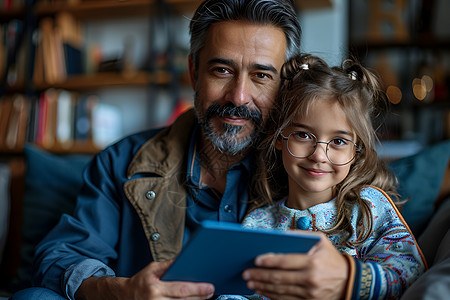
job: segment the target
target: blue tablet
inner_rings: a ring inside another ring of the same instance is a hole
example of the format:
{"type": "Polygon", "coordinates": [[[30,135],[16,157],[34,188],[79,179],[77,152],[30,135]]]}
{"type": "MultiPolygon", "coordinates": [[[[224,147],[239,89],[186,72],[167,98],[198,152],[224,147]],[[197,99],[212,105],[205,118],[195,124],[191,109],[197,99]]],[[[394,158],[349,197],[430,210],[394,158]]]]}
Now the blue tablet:
{"type": "Polygon", "coordinates": [[[250,295],[254,292],[246,287],[246,282],[242,278],[243,271],[254,266],[254,259],[259,255],[267,253],[306,253],[320,240],[320,236],[299,231],[281,231],[270,229],[252,229],[244,228],[239,224],[222,222],[204,221],[199,229],[195,231],[191,238],[162,278],[162,280],[169,281],[209,282],[215,285],[215,294],[225,294],[250,295]]]}

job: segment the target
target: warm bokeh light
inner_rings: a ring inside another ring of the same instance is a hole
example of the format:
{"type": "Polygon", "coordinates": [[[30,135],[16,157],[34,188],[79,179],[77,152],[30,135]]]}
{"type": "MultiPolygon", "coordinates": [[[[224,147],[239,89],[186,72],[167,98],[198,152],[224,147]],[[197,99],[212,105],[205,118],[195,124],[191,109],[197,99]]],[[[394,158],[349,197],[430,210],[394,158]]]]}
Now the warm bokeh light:
{"type": "Polygon", "coordinates": [[[434,82],[431,76],[427,75],[423,75],[425,76],[422,76],[422,80],[425,84],[426,88],[426,90],[428,93],[432,91],[434,84],[434,82]]]}
{"type": "Polygon", "coordinates": [[[416,78],[413,81],[412,88],[413,86],[413,93],[416,98],[421,101],[424,100],[427,94],[427,90],[425,82],[422,79],[416,78]]]}
{"type": "Polygon", "coordinates": [[[396,86],[391,86],[393,85],[387,87],[386,94],[389,100],[392,104],[397,104],[401,102],[402,97],[402,93],[400,89],[396,86]]]}

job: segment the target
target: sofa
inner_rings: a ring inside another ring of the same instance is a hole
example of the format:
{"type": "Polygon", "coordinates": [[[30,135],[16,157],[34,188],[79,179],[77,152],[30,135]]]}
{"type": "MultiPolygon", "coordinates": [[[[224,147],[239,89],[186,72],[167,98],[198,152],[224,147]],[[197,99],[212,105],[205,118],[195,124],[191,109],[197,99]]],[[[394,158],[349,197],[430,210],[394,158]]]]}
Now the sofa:
{"type": "MultiPolygon", "coordinates": [[[[0,163],[0,260],[2,274],[0,300],[15,291],[30,285],[34,247],[57,222],[61,214],[72,212],[77,194],[82,184],[81,172],[91,159],[92,155],[57,155],[49,153],[33,145],[26,145],[24,152],[24,171],[22,175],[10,176],[17,168],[0,163]],[[15,191],[10,196],[8,187],[13,186],[15,181],[15,191]]],[[[450,139],[425,148],[416,154],[389,162],[389,166],[399,179],[399,192],[403,200],[407,200],[402,209],[402,214],[416,237],[428,262],[429,269],[406,293],[410,293],[406,299],[421,299],[420,293],[450,294],[450,139]]]]}

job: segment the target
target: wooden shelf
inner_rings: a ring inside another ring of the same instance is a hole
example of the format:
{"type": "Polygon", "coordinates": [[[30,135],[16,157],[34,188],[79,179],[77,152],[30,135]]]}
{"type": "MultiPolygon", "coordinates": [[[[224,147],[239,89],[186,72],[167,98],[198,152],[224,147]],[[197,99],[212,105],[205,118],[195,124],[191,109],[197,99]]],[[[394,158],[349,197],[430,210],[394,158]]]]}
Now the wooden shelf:
{"type": "MultiPolygon", "coordinates": [[[[45,147],[39,144],[35,144],[45,151],[50,152],[54,154],[94,154],[98,153],[101,149],[95,146],[92,141],[75,141],[74,144],[69,147],[63,147],[59,145],[54,146],[50,147],[45,147]]],[[[0,147],[0,155],[21,155],[25,152],[23,148],[12,148],[14,149],[0,147]]]]}
{"type": "MultiPolygon", "coordinates": [[[[114,0],[96,1],[92,0],[90,1],[83,1],[77,4],[69,4],[65,1],[47,3],[45,2],[41,2],[36,5],[35,11],[38,16],[46,16],[53,15],[59,12],[64,11],[68,12],[80,19],[97,19],[101,18],[105,19],[116,18],[123,18],[133,16],[147,16],[152,14],[156,9],[156,0],[132,0],[122,1],[114,0]]],[[[167,5],[172,9],[179,11],[185,11],[189,10],[193,11],[201,1],[197,0],[168,0],[167,5]]]]}
{"type": "Polygon", "coordinates": [[[143,86],[153,84],[159,84],[161,85],[168,84],[170,80],[170,74],[166,71],[159,71],[153,74],[152,73],[140,71],[135,73],[129,74],[114,72],[97,73],[93,74],[74,75],[69,77],[63,82],[51,84],[36,84],[35,87],[38,90],[42,90],[50,88],[58,88],[70,90],[79,90],[100,88],[108,86],[143,86]]]}
{"type": "Polygon", "coordinates": [[[78,18],[82,19],[97,18],[113,18],[140,15],[149,15],[152,9],[150,8],[154,5],[155,1],[151,0],[132,0],[128,1],[87,1],[76,4],[69,4],[65,1],[54,2],[48,3],[44,2],[40,2],[36,5],[35,12],[38,16],[44,16],[53,15],[59,12],[64,11],[69,12],[78,18]]]}
{"type": "Polygon", "coordinates": [[[167,5],[177,12],[178,14],[187,13],[187,12],[193,14],[198,6],[200,5],[202,1],[200,0],[166,0],[167,5]]]}
{"type": "Polygon", "coordinates": [[[332,1],[330,0],[295,0],[296,7],[301,11],[311,10],[318,9],[328,8],[332,7],[332,1]]]}
{"type": "Polygon", "coordinates": [[[16,18],[18,18],[23,19],[26,14],[26,8],[24,7],[20,7],[18,8],[4,9],[0,9],[0,22],[7,21],[16,18]]]}
{"type": "MultiPolygon", "coordinates": [[[[58,12],[63,11],[69,12],[78,18],[83,19],[115,18],[135,16],[147,16],[152,14],[156,9],[156,0],[107,0],[99,1],[91,0],[89,1],[82,1],[77,4],[69,4],[65,1],[39,2],[36,6],[35,11],[37,15],[44,16],[53,15],[58,12]]],[[[192,13],[202,1],[200,0],[167,0],[166,5],[177,12],[188,12],[192,13]]],[[[333,7],[331,0],[295,0],[296,5],[301,11],[333,7]]]]}
{"type": "Polygon", "coordinates": [[[25,83],[18,83],[11,85],[7,84],[5,92],[9,94],[16,93],[24,93],[26,88],[25,85],[25,83]]]}
{"type": "Polygon", "coordinates": [[[400,48],[420,48],[431,49],[435,48],[437,50],[450,49],[450,39],[441,40],[437,39],[427,38],[429,39],[415,39],[408,41],[382,40],[375,41],[355,42],[350,42],[350,49],[356,49],[360,51],[364,51],[368,49],[381,50],[385,49],[400,48]]]}

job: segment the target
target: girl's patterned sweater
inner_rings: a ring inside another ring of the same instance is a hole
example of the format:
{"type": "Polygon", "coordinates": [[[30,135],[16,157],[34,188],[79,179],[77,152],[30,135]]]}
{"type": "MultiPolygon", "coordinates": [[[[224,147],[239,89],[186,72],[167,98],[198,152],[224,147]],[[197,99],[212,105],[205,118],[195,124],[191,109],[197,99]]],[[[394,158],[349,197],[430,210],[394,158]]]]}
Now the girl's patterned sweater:
{"type": "MultiPolygon", "coordinates": [[[[362,198],[369,202],[373,219],[373,231],[369,238],[361,245],[356,247],[350,247],[345,243],[342,235],[328,235],[328,237],[340,252],[347,256],[350,266],[350,276],[347,287],[345,299],[398,299],[405,289],[409,286],[424,272],[426,265],[424,257],[406,223],[387,194],[376,187],[368,186],[361,191],[362,198]]],[[[257,228],[267,228],[283,230],[288,230],[292,228],[298,228],[311,231],[316,230],[320,231],[329,229],[336,223],[336,214],[335,199],[328,202],[316,205],[306,210],[291,209],[285,206],[283,200],[273,205],[259,208],[251,212],[243,221],[244,227],[257,228]]],[[[355,241],[362,228],[361,216],[358,206],[354,205],[351,221],[354,233],[350,240],[355,241]]]]}

